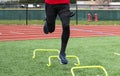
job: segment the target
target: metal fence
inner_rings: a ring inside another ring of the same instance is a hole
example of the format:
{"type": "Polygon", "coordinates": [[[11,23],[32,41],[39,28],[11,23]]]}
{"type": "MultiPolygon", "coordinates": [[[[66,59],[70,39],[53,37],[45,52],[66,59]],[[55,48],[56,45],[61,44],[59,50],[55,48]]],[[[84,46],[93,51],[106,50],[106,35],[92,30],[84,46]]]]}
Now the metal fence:
{"type": "MultiPolygon", "coordinates": [[[[18,4],[0,4],[0,20],[23,20],[27,22],[24,24],[28,24],[28,21],[33,20],[44,20],[45,16],[45,5],[43,4],[20,4],[16,3],[18,4]]],[[[70,10],[75,12],[76,14],[75,16],[70,19],[75,20],[76,20],[76,24],[79,20],[86,20],[88,19],[87,15],[88,17],[88,13],[91,13],[93,15],[93,19],[94,18],[94,14],[97,13],[99,17],[99,20],[120,20],[120,5],[82,5],[70,4],[70,10]]]]}

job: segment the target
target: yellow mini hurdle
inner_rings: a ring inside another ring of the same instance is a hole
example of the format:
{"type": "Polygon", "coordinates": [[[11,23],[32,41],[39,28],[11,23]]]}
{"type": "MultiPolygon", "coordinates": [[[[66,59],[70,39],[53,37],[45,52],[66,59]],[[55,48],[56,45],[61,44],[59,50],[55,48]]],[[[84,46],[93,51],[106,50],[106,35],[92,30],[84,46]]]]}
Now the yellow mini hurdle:
{"type": "Polygon", "coordinates": [[[57,52],[59,54],[60,51],[57,49],[36,49],[33,51],[33,55],[32,58],[34,59],[36,56],[36,52],[57,52]]]}
{"type": "MultiPolygon", "coordinates": [[[[106,70],[103,66],[80,66],[80,61],[78,57],[74,55],[68,55],[65,57],[70,58],[75,58],[77,61],[78,62],[73,64],[77,66],[76,67],[72,67],[71,70],[72,76],[75,76],[74,70],[81,69],[102,69],[104,71],[105,75],[106,76],[108,76],[108,74],[106,70]]],[[[59,54],[60,51],[56,49],[36,49],[33,51],[33,55],[32,58],[34,59],[36,56],[36,52],[57,52],[58,54],[58,55],[53,55],[48,57],[48,62],[47,66],[50,67],[52,64],[51,59],[54,58],[58,58],[59,60],[59,54]]],[[[113,54],[118,55],[120,55],[120,54],[116,53],[113,54]]]]}
{"type": "Polygon", "coordinates": [[[108,76],[108,74],[106,70],[103,66],[79,66],[77,67],[72,67],[71,70],[72,76],[75,76],[74,70],[79,69],[90,69],[91,68],[92,69],[96,68],[101,69],[104,71],[105,75],[106,76],[108,76]]]}
{"type": "MultiPolygon", "coordinates": [[[[80,65],[80,61],[78,57],[74,55],[68,55],[65,57],[70,58],[75,58],[77,61],[77,63],[74,63],[74,65],[79,66],[80,65]]],[[[46,65],[49,67],[52,65],[51,60],[51,58],[58,58],[59,60],[59,56],[57,55],[55,56],[49,56],[48,58],[48,62],[50,62],[46,65]]]]}

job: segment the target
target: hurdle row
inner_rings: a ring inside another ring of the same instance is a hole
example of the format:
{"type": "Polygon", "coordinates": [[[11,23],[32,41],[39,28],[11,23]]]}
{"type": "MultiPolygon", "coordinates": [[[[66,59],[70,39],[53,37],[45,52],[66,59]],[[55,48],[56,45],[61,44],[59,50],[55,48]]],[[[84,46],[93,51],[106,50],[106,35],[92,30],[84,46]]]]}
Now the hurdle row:
{"type": "MultiPolygon", "coordinates": [[[[76,59],[77,63],[74,63],[75,67],[73,67],[71,68],[71,72],[72,76],[75,76],[75,70],[84,69],[99,69],[103,70],[103,71],[105,75],[106,76],[108,76],[108,74],[105,68],[104,67],[99,65],[100,66],[82,66],[80,65],[80,61],[78,57],[74,55],[69,55],[65,56],[68,58],[72,58],[76,59]]],[[[33,51],[33,55],[32,58],[35,59],[37,51],[38,52],[55,52],[59,54],[60,51],[57,49],[36,49],[33,51]]],[[[48,57],[48,62],[47,66],[49,67],[53,65],[52,64],[51,59],[55,58],[59,59],[59,56],[57,55],[53,55],[48,57]]]]}

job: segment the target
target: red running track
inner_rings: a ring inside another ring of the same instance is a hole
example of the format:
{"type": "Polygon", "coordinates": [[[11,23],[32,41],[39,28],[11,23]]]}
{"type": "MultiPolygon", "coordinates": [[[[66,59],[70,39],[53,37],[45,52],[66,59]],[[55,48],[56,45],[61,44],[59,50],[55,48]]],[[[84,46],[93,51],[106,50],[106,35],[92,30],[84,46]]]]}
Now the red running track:
{"type": "MultiPolygon", "coordinates": [[[[41,39],[45,39],[56,38],[60,38],[61,36],[62,29],[61,26],[56,26],[56,29],[54,33],[47,34],[47,35],[43,33],[43,29],[42,31],[43,27],[41,26],[33,26],[27,25],[29,26],[21,25],[22,26],[18,25],[14,25],[10,26],[9,24],[9,26],[5,25],[0,25],[0,41],[7,41],[22,40],[28,40],[41,39]]],[[[71,32],[70,37],[86,37],[101,36],[120,36],[120,26],[89,26],[85,25],[87,26],[81,26],[77,25],[75,26],[71,26],[71,32]]]]}

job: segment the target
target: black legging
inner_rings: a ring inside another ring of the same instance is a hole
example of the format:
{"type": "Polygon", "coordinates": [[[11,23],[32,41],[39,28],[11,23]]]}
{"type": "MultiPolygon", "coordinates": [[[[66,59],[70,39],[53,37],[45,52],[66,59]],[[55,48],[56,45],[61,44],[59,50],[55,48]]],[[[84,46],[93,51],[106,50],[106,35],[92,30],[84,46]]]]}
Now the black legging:
{"type": "Polygon", "coordinates": [[[46,15],[47,21],[46,19],[47,23],[47,24],[49,32],[54,32],[55,28],[55,21],[58,14],[62,23],[62,30],[63,28],[61,39],[61,48],[60,53],[65,53],[66,48],[70,34],[70,25],[69,27],[70,21],[70,15],[69,17],[70,13],[69,8],[69,4],[57,4],[53,5],[49,4],[46,4],[46,15]]]}

